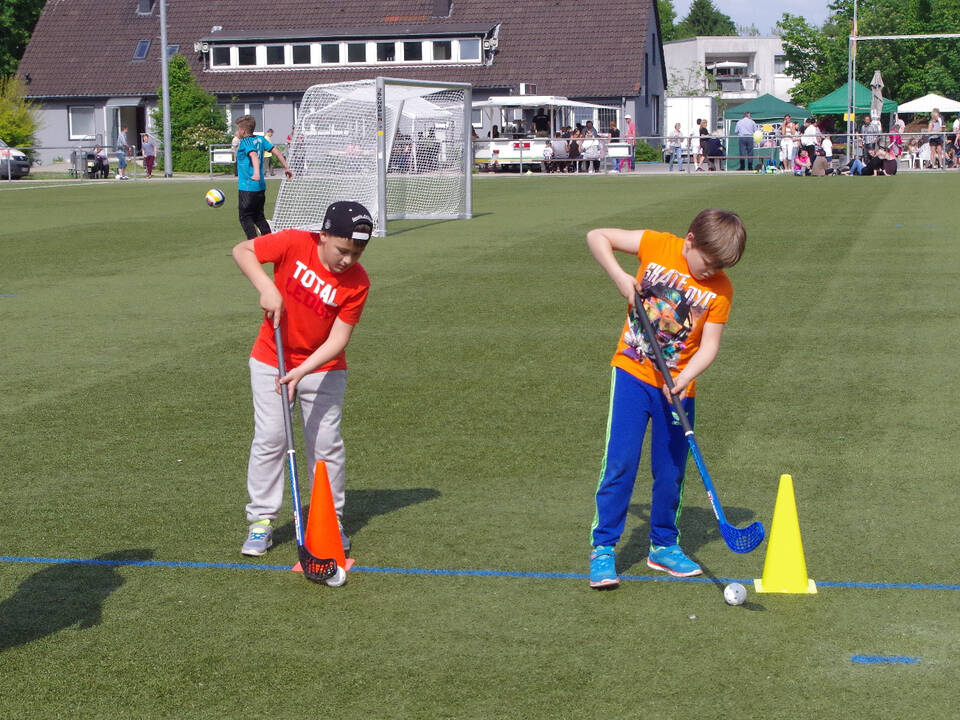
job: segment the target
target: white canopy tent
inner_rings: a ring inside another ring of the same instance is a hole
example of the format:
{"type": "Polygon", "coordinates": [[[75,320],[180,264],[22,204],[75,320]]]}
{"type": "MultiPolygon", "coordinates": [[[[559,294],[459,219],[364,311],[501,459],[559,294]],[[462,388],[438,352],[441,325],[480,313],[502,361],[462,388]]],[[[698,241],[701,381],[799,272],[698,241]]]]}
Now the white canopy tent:
{"type": "Polygon", "coordinates": [[[743,69],[748,67],[748,63],[737,61],[719,61],[721,62],[710,63],[706,65],[707,70],[726,69],[743,69]]]}
{"type": "Polygon", "coordinates": [[[610,106],[600,105],[571,100],[562,96],[526,95],[516,96],[493,96],[486,100],[473,102],[471,106],[475,109],[498,108],[532,108],[536,109],[543,108],[569,107],[590,108],[609,108],[610,106]]]}
{"type": "Polygon", "coordinates": [[[494,123],[495,113],[499,113],[499,117],[496,121],[502,128],[506,119],[504,112],[510,110],[535,110],[543,108],[550,118],[550,137],[555,135],[555,119],[560,118],[560,124],[573,124],[573,113],[575,109],[603,109],[616,111],[619,127],[620,108],[571,100],[563,96],[531,95],[517,95],[515,96],[492,96],[486,100],[473,102],[472,108],[486,113],[489,119],[489,125],[494,123]]]}
{"type": "Polygon", "coordinates": [[[928,113],[937,108],[941,113],[948,112],[960,112],[960,102],[932,93],[931,93],[898,106],[898,114],[907,113],[928,113]]]}

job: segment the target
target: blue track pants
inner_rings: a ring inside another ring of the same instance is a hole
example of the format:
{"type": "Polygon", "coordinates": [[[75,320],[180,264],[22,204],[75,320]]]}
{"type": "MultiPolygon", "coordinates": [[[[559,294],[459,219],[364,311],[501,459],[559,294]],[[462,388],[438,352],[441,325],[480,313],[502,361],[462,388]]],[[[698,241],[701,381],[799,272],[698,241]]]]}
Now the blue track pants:
{"type": "MultiPolygon", "coordinates": [[[[653,479],[650,519],[650,538],[652,545],[663,546],[677,544],[679,533],[677,525],[681,507],[684,472],[689,446],[681,426],[674,419],[672,409],[660,389],[641,381],[619,368],[613,368],[605,452],[596,494],[596,513],[591,531],[592,546],[615,546],[622,535],[639,465],[643,440],[648,423],[651,428],[651,467],[653,479]]],[[[694,420],[695,401],[688,397],[682,402],[692,424],[694,420]]]]}

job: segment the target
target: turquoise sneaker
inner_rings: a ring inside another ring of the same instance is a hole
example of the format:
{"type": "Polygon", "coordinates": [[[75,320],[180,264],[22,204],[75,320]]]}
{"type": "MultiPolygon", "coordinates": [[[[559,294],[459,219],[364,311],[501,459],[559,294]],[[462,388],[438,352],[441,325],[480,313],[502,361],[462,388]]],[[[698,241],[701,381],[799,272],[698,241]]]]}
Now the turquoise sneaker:
{"type": "Polygon", "coordinates": [[[596,546],[590,556],[590,587],[601,590],[618,588],[619,579],[616,573],[615,564],[615,554],[613,546],[596,546]]]}
{"type": "Polygon", "coordinates": [[[647,563],[650,568],[666,572],[675,577],[688,577],[702,574],[702,568],[685,554],[679,545],[663,546],[655,546],[651,545],[647,559],[647,563]]]}

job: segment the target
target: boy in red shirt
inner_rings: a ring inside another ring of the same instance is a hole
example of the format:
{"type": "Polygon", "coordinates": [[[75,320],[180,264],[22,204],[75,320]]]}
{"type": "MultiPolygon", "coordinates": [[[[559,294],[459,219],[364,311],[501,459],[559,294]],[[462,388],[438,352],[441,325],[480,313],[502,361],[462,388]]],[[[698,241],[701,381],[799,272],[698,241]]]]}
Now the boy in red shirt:
{"type": "MultiPolygon", "coordinates": [[[[649,230],[595,229],[586,234],[590,251],[631,306],[639,291],[668,365],[677,371],[674,380],[674,399],[681,402],[693,424],[695,380],[715,359],[733,296],[732,284],[721,268],[732,267],[741,257],[747,236],[740,218],[733,212],[711,209],[698,213],[685,237],[649,230]],[[636,277],[623,270],[614,256],[614,251],[634,254],[640,262],[636,277]]],[[[605,454],[596,495],[596,513],[591,530],[590,586],[600,590],[618,587],[614,548],[622,534],[640,460],[646,425],[651,424],[651,467],[653,475],[648,566],[682,578],[703,572],[678,546],[678,527],[688,443],[670,405],[667,386],[656,368],[647,340],[627,316],[614,357],[605,454]]]]}
{"type": "MultiPolygon", "coordinates": [[[[318,459],[326,462],[338,520],[342,518],[345,488],[344,462],[345,454],[340,431],[341,410],[346,384],[345,350],[355,325],[359,322],[370,284],[367,274],[358,261],[371,237],[373,221],[365,206],[354,202],[335,202],[327,208],[321,231],[288,229],[247,240],[234,247],[233,256],[240,269],[260,293],[260,305],[266,314],[249,359],[254,410],[255,430],[249,458],[247,483],[250,500],[246,507],[248,535],[241,552],[250,556],[262,556],[272,544],[272,522],[277,518],[283,496],[283,467],[286,450],[282,405],[278,395],[283,387],[290,402],[299,396],[306,447],[307,466],[313,468],[318,459]],[[282,326],[287,374],[279,379],[274,327],[282,326]],[[263,263],[273,263],[273,278],[264,271],[263,263]]],[[[349,551],[349,540],[340,528],[345,551],[349,551]]]]}

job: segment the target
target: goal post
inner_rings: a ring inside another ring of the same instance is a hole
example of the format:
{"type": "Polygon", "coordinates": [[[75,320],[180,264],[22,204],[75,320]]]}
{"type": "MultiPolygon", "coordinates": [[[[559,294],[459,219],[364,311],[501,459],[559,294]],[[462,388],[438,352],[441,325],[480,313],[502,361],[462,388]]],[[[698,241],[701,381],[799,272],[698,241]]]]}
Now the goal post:
{"type": "Polygon", "coordinates": [[[471,85],[466,84],[377,77],[373,79],[311,86],[304,95],[286,156],[294,177],[282,181],[271,223],[273,230],[291,227],[319,229],[327,206],[340,199],[364,203],[374,218],[374,234],[385,237],[388,219],[459,219],[472,217],[471,85]]]}

